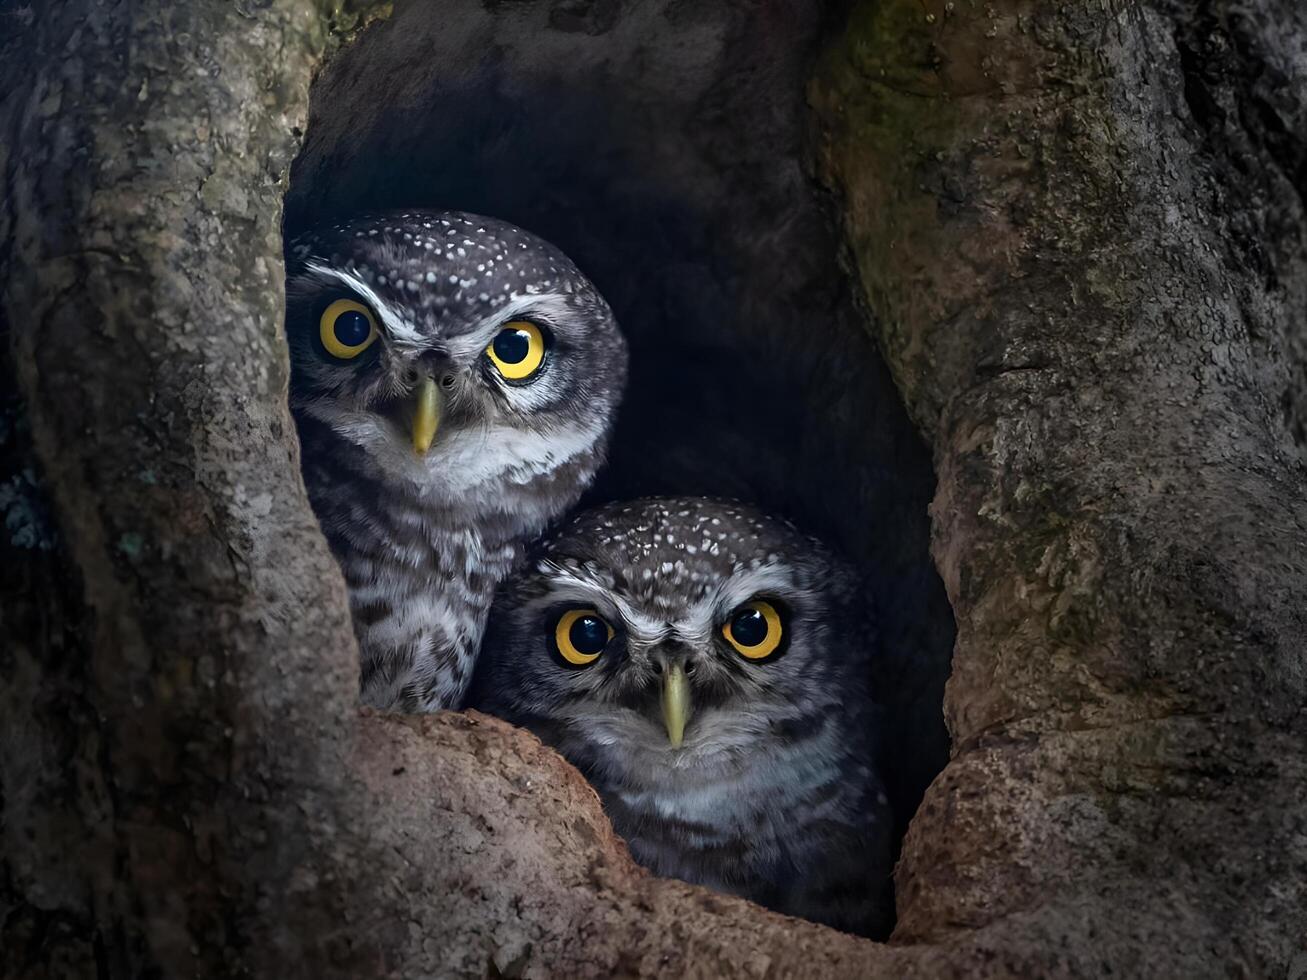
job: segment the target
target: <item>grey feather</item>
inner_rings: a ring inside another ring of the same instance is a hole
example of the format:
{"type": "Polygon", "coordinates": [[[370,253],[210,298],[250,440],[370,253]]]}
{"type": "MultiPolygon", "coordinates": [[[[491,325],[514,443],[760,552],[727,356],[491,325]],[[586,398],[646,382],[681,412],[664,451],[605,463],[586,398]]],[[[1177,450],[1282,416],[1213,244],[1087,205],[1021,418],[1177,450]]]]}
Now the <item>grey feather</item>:
{"type": "Polygon", "coordinates": [[[310,499],[346,577],[361,655],[362,701],[377,707],[425,711],[462,704],[495,587],[518,563],[526,545],[579,500],[601,464],[626,375],[627,349],[610,309],[595,288],[558,249],[502,221],[455,212],[410,211],[360,217],[298,237],[288,248],[287,331],[292,363],[291,404],[301,436],[304,475],[310,499]],[[486,349],[509,320],[536,323],[549,341],[540,371],[527,381],[510,381],[494,369],[486,349]],[[320,339],[320,319],[331,301],[356,300],[374,315],[378,338],[364,353],[347,361],[330,355],[320,339]],[[435,441],[423,456],[414,451],[407,417],[419,380],[440,375],[443,407],[435,441]]]}
{"type": "Polygon", "coordinates": [[[610,505],[580,516],[540,546],[523,570],[506,582],[492,611],[472,699],[482,709],[529,727],[573,762],[596,786],[617,831],[628,841],[634,857],[654,871],[750,898],[780,911],[873,936],[888,922],[891,866],[890,816],[874,759],[876,715],[868,678],[875,647],[874,618],[855,576],[820,543],[742,504],[692,498],[665,498],[610,505]],[[786,644],[764,662],[745,659],[727,640],[722,628],[745,603],[762,598],[782,611],[786,644]],[[560,659],[550,633],[563,610],[592,608],[614,631],[594,663],[579,669],[560,659]],[[693,708],[680,747],[673,746],[659,706],[664,674],[684,664],[693,708]]]}

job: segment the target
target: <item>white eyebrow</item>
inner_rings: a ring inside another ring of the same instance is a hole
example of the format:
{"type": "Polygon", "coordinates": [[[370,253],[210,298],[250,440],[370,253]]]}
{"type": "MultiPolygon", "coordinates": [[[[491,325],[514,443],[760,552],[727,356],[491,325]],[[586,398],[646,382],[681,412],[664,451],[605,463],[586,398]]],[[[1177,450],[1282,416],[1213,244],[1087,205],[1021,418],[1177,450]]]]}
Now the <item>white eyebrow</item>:
{"type": "Polygon", "coordinates": [[[794,593],[796,589],[790,569],[780,562],[765,562],[757,567],[744,569],[730,577],[713,597],[717,608],[728,611],[759,594],[777,593],[786,594],[794,593]]]}
{"type": "Polygon", "coordinates": [[[758,594],[798,595],[791,571],[780,562],[769,562],[734,573],[716,589],[711,590],[673,623],[665,622],[638,609],[603,583],[588,577],[584,571],[565,567],[549,559],[538,562],[538,569],[549,574],[552,595],[614,607],[631,632],[642,641],[653,643],[672,633],[686,640],[706,642],[717,628],[719,618],[758,594]]]}
{"type": "Polygon", "coordinates": [[[475,357],[490,343],[496,333],[505,323],[519,319],[530,319],[530,314],[535,313],[547,316],[552,324],[569,312],[564,294],[549,293],[545,294],[521,294],[490,312],[464,335],[447,340],[444,345],[456,360],[475,357]]]}
{"type": "Polygon", "coordinates": [[[517,295],[495,311],[491,318],[498,318],[501,322],[520,318],[524,314],[535,312],[560,318],[570,312],[568,297],[563,293],[528,294],[517,295]]]}
{"type": "Polygon", "coordinates": [[[615,608],[629,630],[644,640],[651,642],[656,641],[671,632],[669,624],[661,622],[637,609],[628,601],[599,582],[592,580],[545,558],[538,566],[541,571],[549,570],[550,593],[590,600],[598,600],[615,608]]]}
{"type": "Polygon", "coordinates": [[[685,635],[705,637],[714,631],[720,618],[748,600],[760,594],[777,594],[789,596],[798,594],[790,569],[778,562],[768,562],[753,568],[746,568],[732,574],[716,588],[707,593],[704,597],[690,606],[685,615],[676,624],[678,631],[685,635]]]}
{"type": "Polygon", "coordinates": [[[388,337],[400,345],[411,347],[426,347],[426,342],[416,327],[393,310],[365,283],[355,275],[309,261],[305,268],[319,275],[335,278],[366,299],[381,320],[386,329],[388,337]]]}

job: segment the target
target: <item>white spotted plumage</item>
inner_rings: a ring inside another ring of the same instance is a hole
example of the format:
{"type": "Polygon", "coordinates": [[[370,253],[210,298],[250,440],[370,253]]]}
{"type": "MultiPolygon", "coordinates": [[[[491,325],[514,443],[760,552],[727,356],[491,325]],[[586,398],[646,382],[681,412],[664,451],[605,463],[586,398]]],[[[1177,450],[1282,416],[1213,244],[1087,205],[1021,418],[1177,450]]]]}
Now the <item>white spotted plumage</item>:
{"type": "Polygon", "coordinates": [[[474,215],[416,210],[357,218],[300,235],[288,248],[287,331],[292,359],[291,405],[300,430],[306,488],[346,578],[361,656],[362,700],[374,706],[424,711],[461,705],[494,589],[520,559],[525,546],[575,503],[600,467],[626,375],[626,347],[610,310],[594,287],[557,248],[507,223],[474,215]],[[347,361],[330,354],[319,339],[319,319],[333,299],[358,301],[372,313],[378,336],[364,354],[347,361]],[[536,373],[524,382],[495,373],[486,351],[506,322],[528,320],[547,338],[547,356],[536,373]],[[408,418],[420,379],[440,377],[440,422],[429,450],[415,453],[408,418]]]}
{"type": "Polygon", "coordinates": [[[880,934],[889,917],[890,813],[875,761],[877,712],[869,678],[877,641],[869,599],[851,571],[818,542],[744,504],[693,498],[654,499],[605,506],[578,516],[540,545],[528,564],[506,581],[491,612],[472,700],[478,707],[529,727],[576,765],[596,786],[616,829],[627,841],[635,858],[656,872],[741,895],[779,910],[869,935],[880,934]],[[773,658],[753,662],[727,641],[724,626],[758,599],[777,609],[788,644],[773,658]],[[575,609],[592,611],[613,630],[597,659],[582,667],[558,657],[556,625],[575,609]],[[667,679],[678,669],[686,679],[690,709],[678,742],[667,713],[667,679]]]}

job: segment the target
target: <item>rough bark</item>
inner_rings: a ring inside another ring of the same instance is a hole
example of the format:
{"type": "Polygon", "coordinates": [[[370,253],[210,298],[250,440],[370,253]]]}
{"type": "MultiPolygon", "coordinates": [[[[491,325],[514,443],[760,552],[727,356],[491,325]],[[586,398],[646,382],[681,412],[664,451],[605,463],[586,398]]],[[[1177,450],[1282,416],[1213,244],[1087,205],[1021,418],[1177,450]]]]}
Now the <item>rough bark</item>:
{"type": "Polygon", "coordinates": [[[933,444],[939,481],[933,546],[960,628],[946,704],[956,752],[913,822],[900,871],[899,941],[938,939],[944,925],[1060,944],[1086,969],[1195,975],[1217,969],[1271,976],[1304,948],[1307,862],[1305,823],[1307,507],[1289,428],[1298,424],[1288,375],[1300,371],[1304,276],[1302,78],[1307,21],[1292,4],[959,4],[926,20],[915,2],[864,6],[812,89],[826,130],[821,159],[841,192],[854,261],[882,327],[884,348],[909,408],[933,444]],[[1228,109],[1194,112],[1208,101],[1228,109]]]}
{"type": "Polygon", "coordinates": [[[818,167],[841,197],[851,259],[905,403],[933,449],[939,480],[932,547],[960,628],[945,705],[955,750],[911,826],[898,876],[899,925],[891,945],[874,945],[645,874],[633,867],[581,778],[527,735],[475,715],[408,720],[358,713],[342,585],[305,503],[285,401],[286,359],[280,336],[280,195],[306,112],[308,84],[339,11],[291,0],[118,3],[72,0],[49,8],[4,6],[1,255],[6,351],[4,600],[0,700],[0,962],[6,975],[613,975],[898,976],[1295,974],[1307,949],[1307,666],[1304,662],[1307,507],[1301,459],[1304,312],[1303,133],[1304,15],[1288,0],[1243,4],[884,0],[860,4],[818,67],[809,95],[819,123],[818,167]]]}

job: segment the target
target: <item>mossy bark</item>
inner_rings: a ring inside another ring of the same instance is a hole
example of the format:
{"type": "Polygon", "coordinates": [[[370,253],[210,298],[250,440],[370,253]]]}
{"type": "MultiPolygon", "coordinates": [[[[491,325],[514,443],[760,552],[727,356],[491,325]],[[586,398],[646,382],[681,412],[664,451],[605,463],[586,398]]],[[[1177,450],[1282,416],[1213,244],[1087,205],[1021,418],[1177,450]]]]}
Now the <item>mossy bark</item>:
{"type": "Polygon", "coordinates": [[[1200,975],[1218,967],[1273,976],[1307,945],[1307,838],[1304,834],[1307,611],[1307,523],[1298,421],[1307,251],[1303,226],[1307,19],[1294,4],[930,3],[884,1],[863,5],[819,71],[811,96],[822,121],[821,170],[840,193],[853,260],[908,407],[933,446],[940,487],[933,509],[935,553],[960,629],[946,706],[956,752],[917,814],[899,871],[899,941],[930,941],[976,926],[1010,950],[1066,944],[1068,963],[1132,974],[1200,975]]]}
{"type": "Polygon", "coordinates": [[[1000,976],[1294,974],[1307,956],[1307,510],[1303,466],[1305,15],[1291,3],[861,2],[815,71],[816,169],[840,195],[851,259],[896,382],[935,455],[934,550],[960,631],[946,703],[955,752],[913,822],[898,875],[899,925],[891,945],[874,945],[642,873],[632,865],[583,780],[530,737],[477,715],[398,720],[354,709],[354,656],[340,579],[306,504],[285,400],[286,356],[281,337],[281,194],[305,118],[309,80],[337,25],[359,16],[296,0],[114,4],[75,0],[51,8],[0,6],[4,197],[0,223],[6,387],[0,710],[0,962],[6,975],[1000,976]]]}

